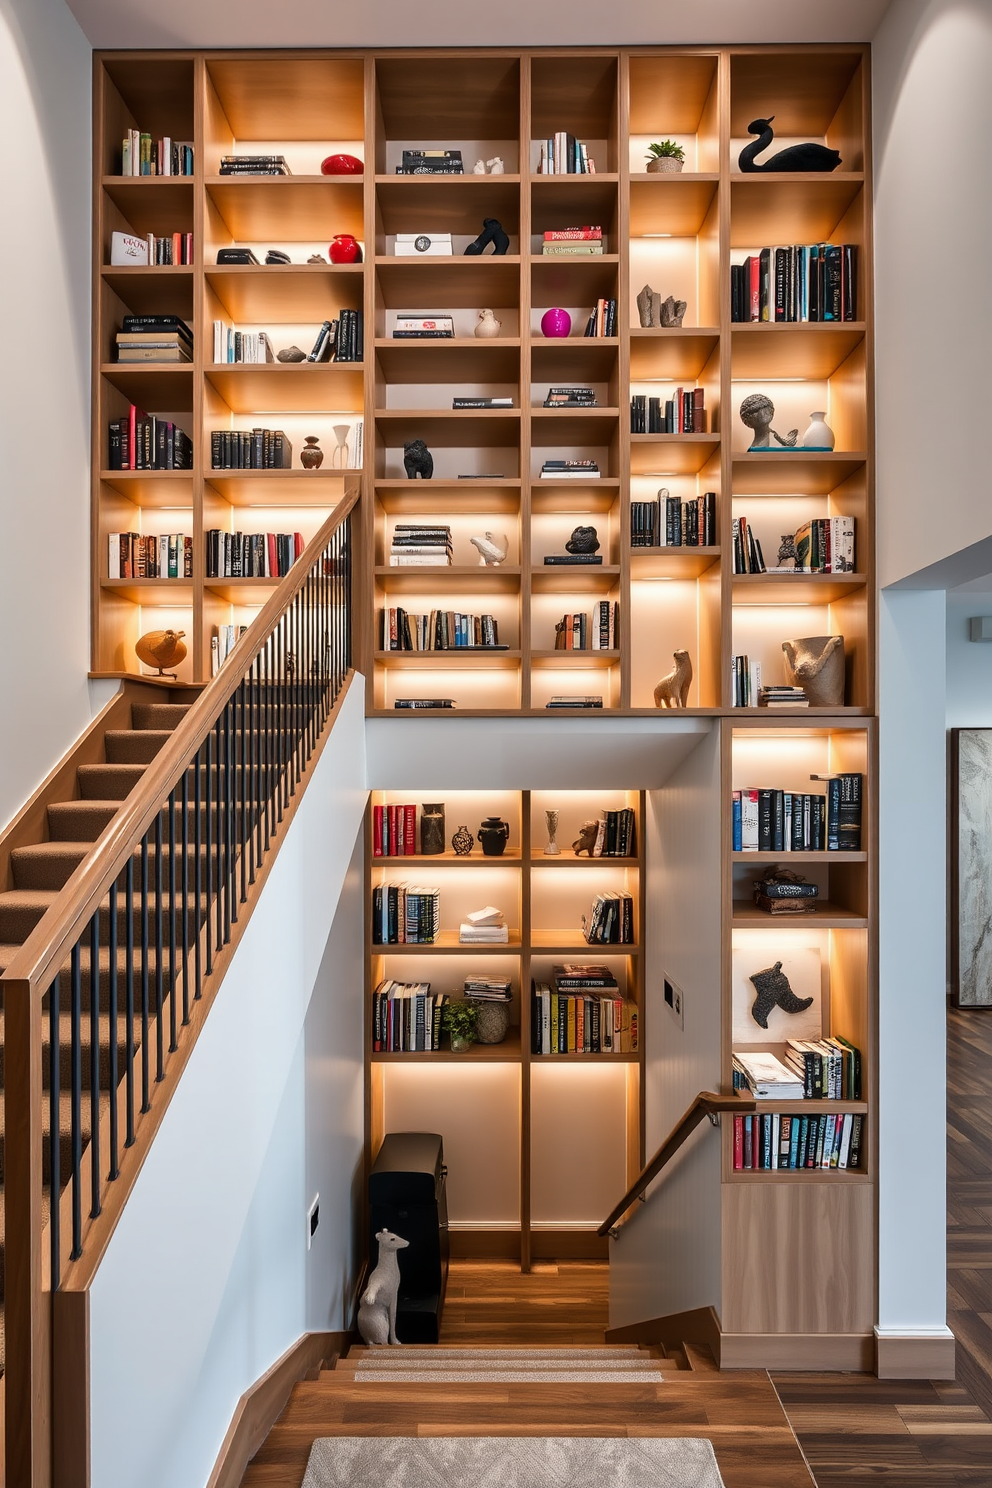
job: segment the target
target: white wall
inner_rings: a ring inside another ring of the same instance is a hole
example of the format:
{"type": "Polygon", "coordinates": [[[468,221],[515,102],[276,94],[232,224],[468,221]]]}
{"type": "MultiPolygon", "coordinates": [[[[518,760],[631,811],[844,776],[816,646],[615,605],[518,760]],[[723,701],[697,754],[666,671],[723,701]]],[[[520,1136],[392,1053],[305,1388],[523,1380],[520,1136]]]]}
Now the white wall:
{"type": "MultiPolygon", "coordinates": [[[[651,1156],[701,1089],[719,1089],[721,1074],[720,1047],[721,921],[720,731],[714,728],[663,789],[648,796],[645,1026],[646,1030],[646,1154],[651,1156]],[[666,973],[683,993],[684,1030],[664,1002],[663,983],[666,973]]],[[[610,1253],[610,1325],[614,1327],[701,1307],[721,1305],[721,1228],[720,1139],[708,1124],[696,1132],[619,1233],[610,1253]]]]}
{"type": "Polygon", "coordinates": [[[363,1152],[363,1058],[362,1035],[363,923],[359,836],[365,801],[362,678],[352,686],[103,1261],[91,1291],[92,1482],[95,1488],[191,1488],[206,1482],[239,1396],[305,1331],[345,1327],[354,1283],[353,1197],[363,1152]],[[305,1213],[316,1190],[321,1193],[321,1219],[314,1249],[307,1255],[305,1213]]]}
{"type": "Polygon", "coordinates": [[[3,230],[0,234],[0,281],[5,285],[0,395],[0,651],[0,828],[10,819],[92,718],[89,682],[89,417],[91,57],[89,44],[62,0],[0,0],[0,134],[5,142],[3,230]]]}
{"type": "Polygon", "coordinates": [[[971,617],[992,616],[992,584],[987,581],[985,590],[960,593],[948,593],[946,603],[946,728],[992,727],[992,642],[972,642],[969,638],[969,621],[971,617]]]}

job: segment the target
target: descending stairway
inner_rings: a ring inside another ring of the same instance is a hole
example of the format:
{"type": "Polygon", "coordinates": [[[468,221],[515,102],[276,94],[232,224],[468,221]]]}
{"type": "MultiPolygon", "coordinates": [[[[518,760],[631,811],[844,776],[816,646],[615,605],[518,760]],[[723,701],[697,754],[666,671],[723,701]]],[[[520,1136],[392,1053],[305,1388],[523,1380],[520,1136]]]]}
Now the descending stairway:
{"type": "MultiPolygon", "coordinates": [[[[15,836],[19,844],[9,850],[6,885],[0,889],[0,974],[9,967],[15,953],[34,930],[98,840],[191,706],[191,702],[125,700],[108,712],[108,726],[86,737],[83,760],[72,768],[72,754],[53,778],[56,782],[35,811],[32,831],[30,814],[15,836]]],[[[100,960],[100,1084],[105,1092],[109,1086],[111,1028],[108,1014],[109,956],[105,949],[100,960]]],[[[88,1087],[91,1066],[90,1015],[92,986],[88,963],[84,960],[82,980],[82,1081],[88,1087]]],[[[0,1013],[0,1362],[2,1366],[3,1238],[3,1039],[0,1013]]],[[[63,1012],[59,1086],[64,1093],[69,1087],[68,1013],[63,1012]]],[[[82,1102],[83,1146],[90,1136],[90,1102],[82,1102]]],[[[61,1174],[69,1172],[70,1156],[67,1135],[62,1142],[61,1174]]],[[[124,1062],[123,1023],[120,1019],[118,1034],[118,1061],[124,1062]]],[[[128,686],[131,691],[160,696],[162,688],[128,686]]],[[[48,1026],[45,1022],[45,1069],[48,1065],[48,1026]]],[[[47,1099],[44,1110],[44,1130],[50,1132],[47,1099]]],[[[128,912],[119,896],[119,920],[128,912]]],[[[126,952],[120,949],[118,965],[122,968],[126,952]]],[[[45,1183],[49,1181],[46,1140],[45,1183]]],[[[109,901],[104,907],[104,920],[109,912],[109,901]]],[[[45,1193],[46,1219],[49,1198],[45,1193]]]]}

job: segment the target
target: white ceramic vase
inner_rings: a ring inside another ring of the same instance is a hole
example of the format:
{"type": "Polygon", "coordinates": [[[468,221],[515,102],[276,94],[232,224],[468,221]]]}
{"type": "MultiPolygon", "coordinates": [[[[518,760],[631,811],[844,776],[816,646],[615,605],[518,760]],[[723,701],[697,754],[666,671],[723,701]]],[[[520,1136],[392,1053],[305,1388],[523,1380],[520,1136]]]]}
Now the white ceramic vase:
{"type": "Polygon", "coordinates": [[[810,423],[803,436],[801,443],[803,448],[810,449],[833,450],[835,442],[834,433],[826,423],[824,411],[813,411],[810,416],[810,423]]]}
{"type": "Polygon", "coordinates": [[[491,309],[482,309],[479,313],[478,321],[474,333],[477,338],[493,338],[499,335],[501,327],[501,322],[491,309]]]}

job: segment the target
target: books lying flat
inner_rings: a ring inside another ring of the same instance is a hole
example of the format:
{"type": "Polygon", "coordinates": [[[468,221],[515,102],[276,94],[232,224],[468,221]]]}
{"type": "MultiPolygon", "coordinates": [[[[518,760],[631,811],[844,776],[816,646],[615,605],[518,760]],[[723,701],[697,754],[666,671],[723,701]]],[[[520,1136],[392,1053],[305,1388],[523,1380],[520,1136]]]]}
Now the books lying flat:
{"type": "Polygon", "coordinates": [[[552,980],[557,991],[600,989],[606,991],[614,991],[619,987],[611,969],[601,964],[579,963],[563,963],[552,965],[552,980]]]}
{"type": "Polygon", "coordinates": [[[545,556],[543,561],[545,566],[579,566],[600,565],[604,562],[601,554],[558,554],[545,556]]]}
{"type": "Polygon", "coordinates": [[[412,711],[451,709],[456,707],[455,701],[451,699],[399,698],[394,701],[394,709],[412,711]]]}
{"type": "Polygon", "coordinates": [[[542,245],[542,256],[551,257],[582,257],[599,256],[603,254],[603,245],[601,241],[580,241],[576,240],[568,242],[549,242],[545,241],[542,245]]]}
{"type": "Polygon", "coordinates": [[[546,710],[565,709],[601,709],[603,705],[603,700],[601,696],[586,695],[573,697],[563,696],[554,696],[545,704],[546,710]]]}
{"type": "Polygon", "coordinates": [[[452,404],[452,409],[508,409],[513,407],[513,400],[509,397],[453,397],[452,404]]]}
{"type": "Polygon", "coordinates": [[[222,157],[219,168],[219,175],[288,175],[292,173],[283,155],[231,155],[222,157]]]}
{"type": "Polygon", "coordinates": [[[469,977],[464,980],[464,996],[471,1000],[502,1002],[512,1001],[512,986],[509,979],[499,978],[469,977]]]}
{"type": "Polygon", "coordinates": [[[461,923],[459,930],[459,942],[463,944],[508,944],[509,938],[508,926],[504,925],[477,928],[467,923],[461,923]]]}
{"type": "Polygon", "coordinates": [[[477,911],[469,912],[466,916],[466,920],[469,925],[475,928],[502,926],[503,922],[502,912],[497,907],[489,905],[477,911]]]}
{"type": "Polygon", "coordinates": [[[804,1083],[797,1079],[794,1072],[772,1054],[749,1050],[745,1051],[734,1051],[733,1062],[738,1071],[742,1073],[750,1091],[757,1099],[802,1099],[804,1095],[804,1083]]]}

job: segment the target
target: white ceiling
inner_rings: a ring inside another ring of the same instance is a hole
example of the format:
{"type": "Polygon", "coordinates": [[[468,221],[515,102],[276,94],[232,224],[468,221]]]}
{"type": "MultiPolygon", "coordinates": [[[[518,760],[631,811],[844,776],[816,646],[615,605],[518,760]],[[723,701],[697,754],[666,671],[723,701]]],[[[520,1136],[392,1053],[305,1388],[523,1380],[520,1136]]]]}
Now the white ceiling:
{"type": "Polygon", "coordinates": [[[296,0],[66,0],[89,40],[97,48],[359,47],[522,46],[870,41],[891,0],[568,0],[458,0],[296,0]]]}

